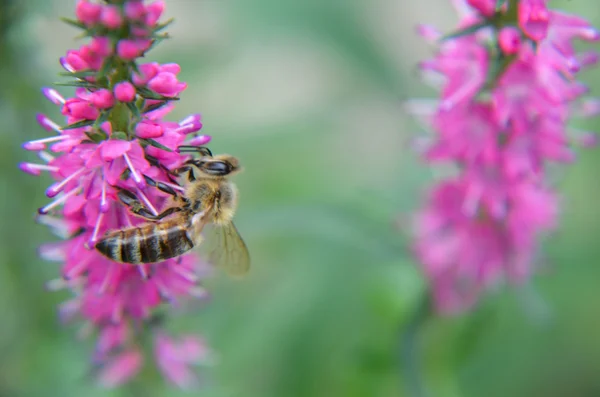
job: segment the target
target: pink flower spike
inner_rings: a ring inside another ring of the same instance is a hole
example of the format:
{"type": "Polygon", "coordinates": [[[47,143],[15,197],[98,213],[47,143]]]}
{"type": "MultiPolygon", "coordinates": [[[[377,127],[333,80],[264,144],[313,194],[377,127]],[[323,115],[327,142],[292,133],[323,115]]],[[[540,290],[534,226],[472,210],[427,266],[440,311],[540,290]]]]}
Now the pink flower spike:
{"type": "Polygon", "coordinates": [[[101,89],[94,92],[90,95],[90,101],[96,108],[101,109],[106,109],[111,108],[114,104],[114,98],[110,90],[106,89],[101,89]]]}
{"type": "Polygon", "coordinates": [[[99,20],[102,10],[102,6],[90,2],[86,0],[79,0],[77,4],[75,12],[78,19],[83,23],[88,26],[95,24],[99,20]]]}
{"type": "Polygon", "coordinates": [[[123,23],[123,18],[118,7],[113,5],[107,5],[103,7],[101,17],[100,19],[103,25],[110,29],[116,29],[120,27],[123,23]]]}
{"type": "Polygon", "coordinates": [[[135,349],[131,351],[127,351],[113,358],[102,370],[99,375],[99,383],[103,386],[109,388],[114,388],[126,382],[140,371],[143,361],[141,353],[135,349]]]}
{"type": "Polygon", "coordinates": [[[521,43],[521,33],[517,28],[513,27],[504,27],[499,33],[498,39],[499,45],[502,50],[505,54],[510,55],[517,53],[520,47],[521,43]]]}
{"type": "Polygon", "coordinates": [[[550,15],[546,7],[546,0],[520,0],[518,3],[518,19],[519,25],[526,35],[536,42],[542,40],[547,37],[550,15]]]}
{"type": "Polygon", "coordinates": [[[211,141],[211,136],[207,135],[200,135],[196,137],[195,137],[190,140],[188,144],[194,146],[200,146],[205,145],[211,141]]]}
{"type": "MultiPolygon", "coordinates": [[[[187,86],[176,78],[182,68],[176,63],[140,63],[138,59],[152,46],[154,29],[164,11],[165,1],[124,0],[120,1],[81,0],[77,2],[77,20],[86,26],[83,38],[87,42],[67,51],[60,61],[69,76],[81,83],[68,98],[52,88],[42,88],[42,95],[60,107],[63,118],[55,122],[42,113],[36,116],[37,121],[48,133],[23,145],[24,149],[32,151],[39,157],[39,163],[22,162],[17,165],[22,172],[37,176],[47,171],[52,181],[46,189],[48,200],[38,211],[37,221],[65,241],[40,246],[38,255],[45,260],[61,262],[59,274],[46,284],[48,290],[68,289],[75,297],[59,305],[58,315],[61,321],[82,320],[80,337],[97,337],[93,362],[99,382],[106,387],[114,387],[127,381],[138,372],[153,336],[161,332],[162,324],[150,325],[149,320],[161,311],[208,295],[200,284],[210,274],[208,266],[193,252],[156,263],[132,266],[122,264],[123,257],[113,259],[99,243],[108,232],[138,226],[147,221],[134,215],[137,211],[126,201],[134,196],[153,215],[170,205],[171,196],[155,186],[167,186],[178,193],[185,190],[169,173],[190,159],[190,153],[179,153],[177,148],[184,145],[188,134],[197,132],[201,127],[200,115],[193,115],[178,123],[167,118],[178,102],[147,98],[142,101],[138,91],[151,90],[148,84],[172,98],[187,86]],[[137,99],[144,103],[145,109],[137,109],[137,99]],[[97,79],[100,70],[109,79],[97,79]]],[[[204,350],[193,341],[186,339],[169,344],[175,358],[171,373],[179,384],[190,384],[194,374],[189,367],[204,350]]],[[[201,143],[209,142],[210,137],[203,136],[194,138],[201,143]]]]}
{"type": "Polygon", "coordinates": [[[43,87],[42,90],[43,95],[53,103],[56,105],[61,105],[65,103],[65,100],[55,89],[51,88],[43,87]]]}
{"type": "Polygon", "coordinates": [[[122,102],[130,102],[134,100],[136,95],[136,89],[131,83],[127,81],[122,81],[124,82],[117,83],[114,88],[114,92],[116,99],[122,102]]]}

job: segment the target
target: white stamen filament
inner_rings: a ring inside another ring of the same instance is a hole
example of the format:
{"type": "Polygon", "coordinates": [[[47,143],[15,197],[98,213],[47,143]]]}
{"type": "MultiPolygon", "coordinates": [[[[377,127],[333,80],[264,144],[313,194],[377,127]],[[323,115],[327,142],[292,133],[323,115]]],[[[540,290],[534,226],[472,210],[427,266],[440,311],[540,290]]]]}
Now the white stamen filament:
{"type": "Polygon", "coordinates": [[[190,271],[186,269],[181,266],[174,266],[170,268],[176,273],[186,280],[192,282],[197,282],[199,278],[198,277],[193,271],[190,271]]]}
{"type": "Polygon", "coordinates": [[[134,168],[132,163],[127,154],[128,153],[124,153],[123,156],[127,164],[127,165],[131,172],[134,180],[138,186],[143,185],[144,180],[142,179],[140,175],[135,168],[134,168]]]}
{"type": "Polygon", "coordinates": [[[138,264],[137,267],[141,277],[144,280],[148,280],[148,273],[145,264],[138,264]]]}
{"type": "Polygon", "coordinates": [[[52,209],[62,204],[68,200],[71,197],[80,193],[81,192],[81,188],[77,188],[72,190],[67,193],[60,196],[49,204],[44,207],[40,208],[39,211],[40,214],[45,214],[52,209]]]}
{"type": "MultiPolygon", "coordinates": [[[[38,151],[37,154],[40,159],[46,162],[49,162],[55,159],[56,158],[47,152],[42,150],[43,151],[38,151]]],[[[53,167],[56,168],[58,167],[53,167]]]]}
{"type": "Polygon", "coordinates": [[[44,92],[49,100],[55,104],[63,104],[66,102],[65,100],[56,90],[52,89],[46,89],[44,92]]]}
{"type": "Polygon", "coordinates": [[[145,194],[139,189],[137,191],[138,195],[154,215],[158,215],[158,211],[156,209],[152,204],[145,194]]]}
{"type": "Polygon", "coordinates": [[[46,215],[38,215],[36,219],[40,224],[44,225],[49,227],[53,233],[62,238],[68,238],[70,233],[69,234],[69,229],[67,223],[62,219],[46,215]]]}
{"type": "Polygon", "coordinates": [[[48,190],[48,193],[55,195],[59,193],[69,182],[78,176],[86,170],[86,168],[83,168],[73,173],[64,179],[60,182],[52,185],[48,190]]]}
{"type": "Polygon", "coordinates": [[[26,163],[29,168],[34,169],[46,171],[57,172],[59,169],[59,167],[46,165],[42,164],[30,163],[26,163]]]}
{"type": "Polygon", "coordinates": [[[69,138],[69,136],[67,135],[58,135],[56,136],[50,137],[37,140],[35,140],[27,142],[28,145],[44,144],[47,143],[59,141],[64,140],[69,138]]]}
{"type": "Polygon", "coordinates": [[[103,280],[102,283],[98,289],[97,294],[102,295],[107,291],[109,283],[112,277],[113,272],[115,268],[115,264],[111,263],[103,280]]]}
{"type": "Polygon", "coordinates": [[[106,182],[107,181],[103,180],[102,185],[101,197],[100,206],[100,210],[103,214],[104,213],[108,211],[110,207],[106,199],[106,182]]]}
{"type": "Polygon", "coordinates": [[[93,233],[89,241],[89,244],[93,247],[97,241],[100,228],[104,216],[104,212],[100,212],[96,221],[95,227],[94,228],[93,233]]]}
{"type": "Polygon", "coordinates": [[[189,124],[193,123],[194,119],[195,121],[197,117],[194,115],[189,115],[178,123],[181,126],[188,124],[189,124]]]}

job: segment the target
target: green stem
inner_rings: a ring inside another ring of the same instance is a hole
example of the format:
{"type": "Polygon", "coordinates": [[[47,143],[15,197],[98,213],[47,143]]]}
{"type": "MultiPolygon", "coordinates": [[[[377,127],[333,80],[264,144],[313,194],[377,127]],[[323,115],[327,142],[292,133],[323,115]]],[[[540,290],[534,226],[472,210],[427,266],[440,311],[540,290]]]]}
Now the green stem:
{"type": "Polygon", "coordinates": [[[426,290],[420,299],[414,312],[408,324],[403,330],[401,335],[400,358],[404,372],[404,377],[406,381],[408,390],[408,395],[414,397],[427,397],[427,392],[422,380],[421,369],[418,350],[418,333],[422,326],[431,315],[431,301],[426,290]]]}

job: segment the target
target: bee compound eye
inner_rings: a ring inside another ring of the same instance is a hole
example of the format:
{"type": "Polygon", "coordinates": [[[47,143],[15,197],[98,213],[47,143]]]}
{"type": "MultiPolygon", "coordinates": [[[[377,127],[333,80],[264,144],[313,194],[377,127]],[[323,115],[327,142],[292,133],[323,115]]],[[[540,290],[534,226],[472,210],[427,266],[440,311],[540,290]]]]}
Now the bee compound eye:
{"type": "Polygon", "coordinates": [[[209,162],[204,163],[204,170],[208,173],[212,175],[225,175],[230,173],[231,172],[231,168],[228,163],[221,161],[213,161],[209,162]]]}

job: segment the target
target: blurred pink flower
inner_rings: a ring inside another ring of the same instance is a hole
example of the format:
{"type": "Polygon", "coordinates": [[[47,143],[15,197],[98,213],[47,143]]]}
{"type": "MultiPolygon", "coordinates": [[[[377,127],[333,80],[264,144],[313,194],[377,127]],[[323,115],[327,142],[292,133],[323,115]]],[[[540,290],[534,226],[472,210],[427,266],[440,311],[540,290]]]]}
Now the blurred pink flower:
{"type": "Polygon", "coordinates": [[[62,263],[62,278],[47,283],[50,289],[71,288],[76,296],[59,307],[60,316],[65,322],[79,315],[99,330],[94,360],[100,367],[99,380],[104,386],[114,387],[127,381],[142,369],[144,347],[140,345],[144,331],[154,335],[157,364],[170,380],[182,387],[192,386],[194,377],[187,365],[203,357],[205,347],[189,337],[178,344],[165,337],[155,323],[156,309],[162,305],[175,305],[186,299],[205,298],[206,294],[199,284],[206,271],[205,265],[193,253],[155,264],[132,266],[109,261],[92,247],[107,230],[133,226],[144,221],[132,215],[116,195],[122,188],[131,191],[153,212],[157,214],[169,196],[150,185],[147,178],[181,190],[168,171],[181,165],[190,157],[177,152],[180,145],[203,145],[211,141],[209,136],[196,134],[203,127],[198,114],[191,115],[178,123],[165,120],[179,94],[187,87],[175,77],[181,68],[175,63],[138,65],[137,60],[150,46],[157,22],[164,9],[164,3],[159,1],[146,5],[141,0],[131,0],[122,5],[107,5],[81,0],[76,5],[76,15],[92,41],[68,52],[61,63],[77,87],[74,98],[65,98],[55,89],[45,88],[41,91],[65,115],[65,125],[60,125],[45,115],[39,114],[36,120],[51,136],[24,143],[24,148],[37,154],[41,162],[19,164],[24,172],[35,175],[47,170],[55,181],[45,192],[51,201],[39,210],[39,221],[66,240],[40,246],[40,257],[62,263]],[[146,76],[141,80],[134,70],[139,70],[146,76]],[[105,76],[120,76],[117,80],[105,76]]]}
{"type": "Polygon", "coordinates": [[[458,175],[439,182],[430,193],[424,207],[416,216],[414,249],[429,283],[438,310],[443,313],[456,313],[467,309],[476,303],[482,292],[505,279],[513,283],[524,283],[534,270],[533,258],[541,235],[555,228],[559,211],[558,196],[549,186],[547,164],[551,162],[569,162],[574,160],[574,146],[592,146],[596,141],[594,134],[569,128],[567,123],[575,116],[586,117],[598,115],[597,100],[581,100],[588,88],[574,79],[575,73],[598,62],[597,53],[577,53],[574,48],[574,39],[597,40],[600,35],[582,18],[547,9],[544,0],[509,1],[496,11],[496,0],[455,0],[454,4],[461,12],[460,30],[484,23],[481,27],[467,34],[443,39],[434,28],[419,26],[419,34],[430,42],[440,40],[436,57],[420,64],[425,77],[434,74],[441,78],[439,101],[415,100],[409,102],[409,109],[419,116],[435,133],[434,138],[426,143],[423,154],[427,162],[455,163],[458,175]],[[515,13],[509,7],[517,5],[515,13]]]}

